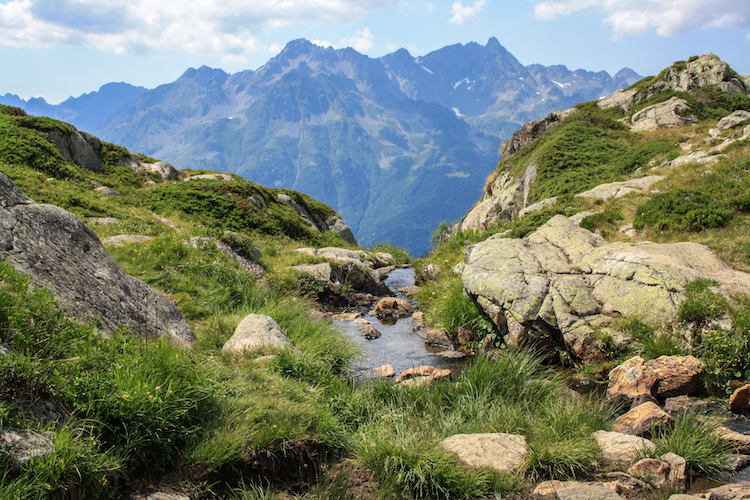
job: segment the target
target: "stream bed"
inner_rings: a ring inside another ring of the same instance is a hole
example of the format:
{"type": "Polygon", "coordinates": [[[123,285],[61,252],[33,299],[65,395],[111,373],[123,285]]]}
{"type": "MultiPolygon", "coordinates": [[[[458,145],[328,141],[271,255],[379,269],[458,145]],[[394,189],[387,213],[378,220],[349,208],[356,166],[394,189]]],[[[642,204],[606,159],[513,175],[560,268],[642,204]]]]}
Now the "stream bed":
{"type": "MultiPolygon", "coordinates": [[[[357,362],[359,375],[365,378],[374,377],[373,369],[388,364],[392,365],[397,375],[406,369],[423,365],[429,365],[439,368],[457,369],[465,365],[466,359],[450,359],[441,357],[440,353],[450,351],[442,347],[437,347],[426,344],[423,338],[413,331],[414,325],[411,317],[383,322],[367,312],[360,318],[370,323],[382,334],[380,338],[369,340],[363,337],[359,330],[363,324],[355,321],[334,320],[336,324],[361,348],[362,355],[357,362]]],[[[401,288],[415,285],[415,274],[413,268],[397,268],[389,274],[384,282],[394,293],[401,288]]],[[[396,294],[398,298],[414,302],[400,294],[396,294]]]]}

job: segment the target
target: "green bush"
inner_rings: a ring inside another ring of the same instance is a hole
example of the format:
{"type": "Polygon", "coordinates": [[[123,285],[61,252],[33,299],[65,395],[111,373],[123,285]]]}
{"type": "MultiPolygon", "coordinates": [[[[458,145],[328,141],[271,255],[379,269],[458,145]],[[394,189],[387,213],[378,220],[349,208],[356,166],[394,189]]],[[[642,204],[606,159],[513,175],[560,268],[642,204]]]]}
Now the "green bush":
{"type": "Polygon", "coordinates": [[[634,221],[634,228],[639,229],[650,227],[662,230],[673,230],[700,231],[706,229],[724,227],[735,217],[733,211],[727,207],[727,199],[719,194],[713,194],[707,191],[692,191],[680,189],[664,193],[657,194],[637,209],[634,221]]]}

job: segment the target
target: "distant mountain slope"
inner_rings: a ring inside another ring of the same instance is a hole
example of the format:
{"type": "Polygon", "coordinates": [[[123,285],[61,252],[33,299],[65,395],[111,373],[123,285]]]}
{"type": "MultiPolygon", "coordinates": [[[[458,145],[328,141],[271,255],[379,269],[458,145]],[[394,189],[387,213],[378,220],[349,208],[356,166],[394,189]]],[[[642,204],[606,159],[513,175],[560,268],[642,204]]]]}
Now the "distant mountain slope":
{"type": "Polygon", "coordinates": [[[45,116],[69,122],[79,129],[94,132],[115,109],[146,91],[148,89],[120,82],[104,84],[98,91],[83,94],[76,98],[70,97],[58,105],[52,105],[47,103],[44,98],[32,98],[27,101],[22,99],[16,95],[6,94],[0,97],[0,104],[18,107],[33,115],[40,116],[45,116]]]}
{"type": "Polygon", "coordinates": [[[430,234],[440,221],[458,220],[479,196],[486,177],[497,162],[500,143],[525,122],[581,101],[599,98],[640,78],[630,70],[623,70],[613,78],[604,72],[570,71],[563,66],[524,66],[493,38],[484,46],[475,43],[452,45],[415,59],[404,49],[375,60],[350,49],[321,48],[305,40],[292,41],[263,67],[231,75],[208,67],[187,70],[177,81],[148,91],[139,91],[131,98],[109,98],[112,110],[87,109],[84,104],[113,89],[102,87],[101,91],[68,100],[56,107],[32,99],[28,103],[8,102],[33,113],[59,117],[115,143],[186,168],[228,171],[265,185],[300,190],[330,205],[342,214],[363,246],[385,241],[408,248],[414,255],[427,251],[430,234]]]}
{"type": "Polygon", "coordinates": [[[97,132],[102,137],[183,167],[230,171],[262,184],[300,190],[334,207],[352,227],[358,240],[366,246],[382,240],[407,248],[418,255],[427,249],[430,234],[440,221],[460,218],[480,192],[486,176],[496,162],[500,142],[529,118],[576,102],[606,95],[625,83],[632,83],[627,69],[618,81],[605,73],[570,72],[563,67],[524,67],[493,38],[484,46],[474,44],[450,46],[420,58],[412,58],[405,49],[375,60],[350,49],[323,48],[301,39],[289,43],[282,52],[256,71],[246,71],[232,75],[211,68],[190,69],[175,82],[150,90],[117,110],[97,132]]]}

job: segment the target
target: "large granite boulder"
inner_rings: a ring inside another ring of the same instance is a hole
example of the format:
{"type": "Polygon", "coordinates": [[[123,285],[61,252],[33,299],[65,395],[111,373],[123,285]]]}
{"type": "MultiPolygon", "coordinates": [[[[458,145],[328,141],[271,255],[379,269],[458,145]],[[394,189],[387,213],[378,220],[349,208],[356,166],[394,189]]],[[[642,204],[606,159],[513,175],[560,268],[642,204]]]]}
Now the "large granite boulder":
{"type": "Polygon", "coordinates": [[[520,177],[515,177],[508,171],[500,173],[488,183],[485,193],[479,201],[456,226],[455,230],[450,233],[466,230],[485,230],[489,228],[512,220],[518,216],[520,212],[533,202],[530,198],[530,192],[536,177],[536,166],[532,163],[520,177]]]}
{"type": "Polygon", "coordinates": [[[649,95],[663,89],[670,89],[685,92],[710,85],[716,85],[726,92],[746,93],[747,90],[743,81],[735,76],[728,64],[722,61],[714,54],[710,53],[701,56],[687,63],[684,68],[673,66],[668,69],[662,80],[649,87],[649,95]]]}
{"type": "Polygon", "coordinates": [[[631,126],[633,131],[647,131],[665,127],[672,127],[686,125],[698,121],[694,116],[690,115],[685,116],[685,113],[689,108],[687,101],[675,96],[666,101],[644,108],[633,115],[631,119],[631,126]]]}
{"type": "Polygon", "coordinates": [[[163,295],[141,281],[124,273],[107,252],[95,233],[77,217],[59,207],[35,203],[4,175],[0,173],[0,256],[18,271],[29,275],[33,286],[47,288],[64,308],[83,320],[98,319],[103,330],[115,331],[121,326],[146,337],[165,337],[177,342],[190,342],[195,338],[189,326],[176,306],[163,295]]]}
{"type": "Polygon", "coordinates": [[[348,243],[354,246],[359,246],[350,228],[340,216],[336,215],[328,217],[325,221],[317,214],[308,212],[305,208],[294,200],[287,194],[281,193],[277,195],[279,200],[293,208],[298,215],[302,218],[311,230],[321,232],[329,230],[339,235],[348,243]]]}
{"type": "Polygon", "coordinates": [[[720,131],[727,130],[750,122],[750,112],[745,110],[738,110],[725,117],[720,120],[717,124],[716,128],[720,131]]]}
{"type": "Polygon", "coordinates": [[[514,346],[529,345],[545,346],[562,345],[572,354],[581,359],[601,358],[608,348],[601,343],[596,331],[605,331],[615,317],[638,317],[647,323],[658,325],[672,320],[685,296],[685,285],[699,277],[709,277],[719,282],[723,289],[730,292],[750,292],[750,275],[730,269],[705,246],[693,243],[655,244],[650,242],[632,243],[608,243],[596,234],[579,227],[562,215],[558,215],[524,239],[491,238],[468,248],[462,275],[463,287],[496,325],[506,342],[514,346]]]}
{"type": "Polygon", "coordinates": [[[78,130],[70,125],[70,129],[65,131],[58,129],[54,129],[46,132],[47,136],[66,161],[77,164],[95,172],[99,172],[104,165],[98,154],[101,149],[101,141],[96,137],[89,133],[78,130]]]}

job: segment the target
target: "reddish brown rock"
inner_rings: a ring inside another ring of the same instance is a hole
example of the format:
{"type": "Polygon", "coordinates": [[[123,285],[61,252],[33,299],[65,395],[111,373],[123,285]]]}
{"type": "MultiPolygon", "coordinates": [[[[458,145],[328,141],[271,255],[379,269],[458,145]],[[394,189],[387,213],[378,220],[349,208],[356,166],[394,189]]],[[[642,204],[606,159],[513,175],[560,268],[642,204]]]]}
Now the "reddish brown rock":
{"type": "Polygon", "coordinates": [[[729,411],[746,411],[750,410],[750,384],[746,384],[738,389],[731,395],[729,402],[729,411]]]}
{"type": "Polygon", "coordinates": [[[669,488],[669,479],[671,468],[669,464],[663,461],[651,458],[645,458],[640,460],[628,469],[627,473],[632,476],[648,482],[656,488],[662,490],[669,488]]]}
{"type": "Polygon", "coordinates": [[[449,334],[447,330],[443,328],[436,329],[430,330],[424,334],[425,342],[429,344],[438,346],[447,347],[452,347],[453,345],[449,334]]]}
{"type": "Polygon", "coordinates": [[[671,397],[681,395],[688,395],[695,392],[698,379],[704,368],[704,364],[699,360],[692,356],[664,356],[651,360],[645,363],[654,373],[658,381],[655,395],[659,397],[671,397]]]}
{"type": "Polygon", "coordinates": [[[612,370],[609,375],[609,384],[606,392],[608,402],[613,405],[622,406],[629,406],[634,400],[645,397],[649,398],[653,397],[657,378],[656,374],[639,355],[626,361],[612,370]]]}
{"type": "Polygon", "coordinates": [[[459,327],[457,337],[459,345],[464,345],[477,339],[475,333],[470,330],[463,327],[459,327]]]}
{"type": "Polygon", "coordinates": [[[425,327],[424,318],[424,313],[421,311],[417,311],[412,314],[413,327],[413,331],[417,331],[422,329],[425,327]]]}
{"type": "Polygon", "coordinates": [[[365,324],[358,329],[363,337],[369,340],[376,339],[381,337],[381,333],[371,324],[365,324]]]}
{"type": "Polygon", "coordinates": [[[410,368],[404,371],[397,377],[396,382],[397,383],[410,378],[418,376],[427,377],[431,377],[435,379],[450,377],[452,373],[450,369],[441,369],[431,366],[424,365],[414,368],[410,368]]]}
{"type": "Polygon", "coordinates": [[[398,298],[387,297],[380,300],[376,305],[371,314],[378,317],[402,318],[410,316],[413,314],[414,310],[413,306],[406,301],[398,298]]]}
{"type": "Polygon", "coordinates": [[[657,405],[652,402],[646,402],[632,409],[615,420],[612,431],[644,437],[650,437],[652,430],[658,430],[667,426],[673,425],[674,419],[657,405]]]}

